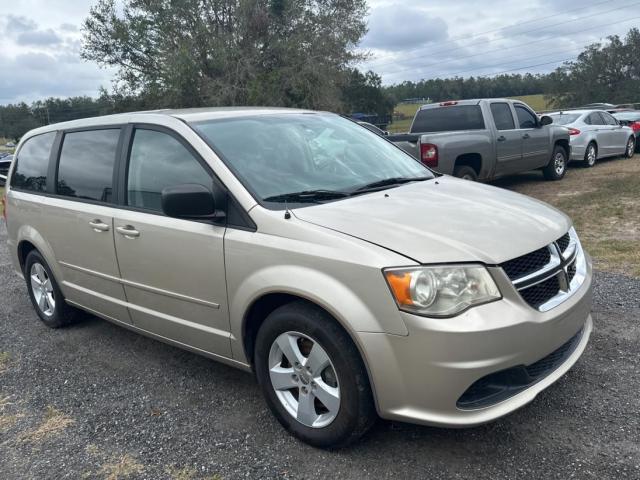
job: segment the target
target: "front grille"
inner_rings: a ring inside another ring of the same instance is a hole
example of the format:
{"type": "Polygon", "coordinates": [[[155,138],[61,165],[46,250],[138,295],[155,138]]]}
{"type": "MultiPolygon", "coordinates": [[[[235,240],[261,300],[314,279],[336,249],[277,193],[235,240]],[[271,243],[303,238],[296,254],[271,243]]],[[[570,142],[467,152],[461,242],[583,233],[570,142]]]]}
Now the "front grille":
{"type": "Polygon", "coordinates": [[[568,247],[570,242],[570,238],[569,233],[566,233],[566,234],[559,238],[556,242],[562,253],[566,251],[568,247]]]}
{"type": "Polygon", "coordinates": [[[520,291],[520,294],[527,303],[536,309],[558,294],[560,288],[560,284],[557,275],[554,276],[542,282],[520,291]]]}
{"type": "Polygon", "coordinates": [[[567,269],[568,282],[571,283],[571,282],[575,276],[576,272],[576,267],[575,260],[567,269]]]}
{"type": "Polygon", "coordinates": [[[473,383],[461,396],[457,402],[457,407],[461,409],[473,409],[489,407],[507,399],[528,388],[546,377],[562,365],[575,350],[582,337],[583,330],[580,331],[559,348],[543,358],[528,366],[521,365],[487,375],[473,383]]]}
{"type": "Polygon", "coordinates": [[[503,263],[501,266],[512,281],[516,280],[539,270],[549,263],[550,259],[550,252],[547,246],[530,253],[503,263]]]}

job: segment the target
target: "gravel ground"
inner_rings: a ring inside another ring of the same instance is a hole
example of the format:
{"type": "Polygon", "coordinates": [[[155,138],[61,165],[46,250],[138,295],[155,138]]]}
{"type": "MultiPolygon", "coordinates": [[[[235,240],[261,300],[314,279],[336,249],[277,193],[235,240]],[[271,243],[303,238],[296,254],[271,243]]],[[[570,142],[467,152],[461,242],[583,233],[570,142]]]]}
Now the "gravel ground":
{"type": "Polygon", "coordinates": [[[568,374],[529,405],[507,417],[486,426],[463,430],[438,429],[380,421],[368,437],[349,449],[333,452],[312,449],[288,436],[271,416],[251,375],[146,338],[97,319],[55,332],[41,324],[31,307],[23,281],[14,274],[9,264],[4,226],[0,225],[0,462],[0,478],[168,478],[183,479],[284,478],[493,478],[617,478],[640,478],[640,354],[640,280],[599,272],[596,279],[594,312],[595,330],[584,356],[568,374]]]}

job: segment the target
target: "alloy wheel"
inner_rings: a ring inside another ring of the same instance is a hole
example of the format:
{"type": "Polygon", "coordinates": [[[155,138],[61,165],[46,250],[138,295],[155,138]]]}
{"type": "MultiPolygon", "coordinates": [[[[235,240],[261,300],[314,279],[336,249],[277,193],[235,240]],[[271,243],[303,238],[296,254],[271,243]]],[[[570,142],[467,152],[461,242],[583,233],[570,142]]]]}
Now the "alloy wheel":
{"type": "Polygon", "coordinates": [[[555,154],[554,161],[554,168],[555,172],[558,176],[562,176],[566,167],[566,161],[563,153],[559,152],[555,154]]]}
{"type": "Polygon", "coordinates": [[[627,155],[628,157],[632,157],[634,153],[635,147],[635,140],[632,138],[631,137],[628,141],[627,146],[627,155]]]}
{"type": "Polygon", "coordinates": [[[310,337],[298,332],[289,331],[278,336],[271,346],[269,356],[269,373],[272,386],[280,403],[290,415],[305,426],[315,428],[323,428],[330,424],[337,417],[340,406],[340,389],[336,372],[332,363],[327,353],[319,343],[310,337]]]}
{"type": "Polygon", "coordinates": [[[588,148],[587,155],[587,162],[589,166],[591,166],[595,164],[596,160],[596,151],[594,146],[590,145],[588,148]]]}
{"type": "Polygon", "coordinates": [[[49,317],[53,316],[55,309],[55,300],[52,282],[42,264],[36,262],[32,264],[30,271],[30,279],[32,292],[37,305],[39,309],[45,316],[49,317]]]}

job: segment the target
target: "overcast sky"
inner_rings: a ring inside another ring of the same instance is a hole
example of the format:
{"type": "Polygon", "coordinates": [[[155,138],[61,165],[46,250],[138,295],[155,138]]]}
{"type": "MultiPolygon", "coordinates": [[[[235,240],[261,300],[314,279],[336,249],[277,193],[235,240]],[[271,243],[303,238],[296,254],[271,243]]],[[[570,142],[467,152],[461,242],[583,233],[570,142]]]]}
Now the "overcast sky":
{"type": "MultiPolygon", "coordinates": [[[[360,47],[371,53],[371,58],[360,67],[373,70],[381,75],[385,84],[438,77],[491,75],[497,73],[547,72],[560,65],[562,60],[575,57],[585,45],[601,40],[612,34],[623,34],[633,26],[640,26],[640,0],[586,0],[580,3],[573,0],[535,0],[519,1],[477,0],[435,1],[370,0],[369,30],[360,47]]],[[[21,101],[31,101],[52,96],[97,95],[100,85],[109,89],[114,70],[105,70],[80,59],[81,35],[79,28],[93,1],[87,0],[0,0],[0,104],[21,101]]]]}

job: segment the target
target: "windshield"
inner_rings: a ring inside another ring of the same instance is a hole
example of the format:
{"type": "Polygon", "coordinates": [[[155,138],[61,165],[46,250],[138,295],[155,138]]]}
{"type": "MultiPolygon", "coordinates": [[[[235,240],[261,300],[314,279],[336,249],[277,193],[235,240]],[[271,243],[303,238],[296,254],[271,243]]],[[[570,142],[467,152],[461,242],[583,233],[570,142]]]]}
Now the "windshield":
{"type": "Polygon", "coordinates": [[[581,114],[553,114],[549,115],[552,119],[554,124],[565,125],[573,123],[579,118],[581,114]]]}
{"type": "MultiPolygon", "coordinates": [[[[419,162],[386,140],[353,122],[332,114],[293,113],[260,115],[229,119],[204,121],[192,123],[193,128],[205,138],[255,197],[261,201],[281,203],[295,193],[322,192],[325,200],[334,200],[348,195],[328,195],[342,192],[350,194],[359,189],[378,182],[388,183],[387,187],[402,183],[391,179],[418,179],[433,178],[434,174],[419,162]]],[[[282,205],[265,205],[271,208],[282,208],[282,205]]]]}

